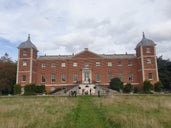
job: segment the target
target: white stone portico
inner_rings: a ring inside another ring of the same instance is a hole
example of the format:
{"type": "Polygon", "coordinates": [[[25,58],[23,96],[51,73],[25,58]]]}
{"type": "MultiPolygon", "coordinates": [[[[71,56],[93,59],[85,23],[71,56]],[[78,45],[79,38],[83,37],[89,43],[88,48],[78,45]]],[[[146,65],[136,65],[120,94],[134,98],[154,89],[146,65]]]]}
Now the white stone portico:
{"type": "Polygon", "coordinates": [[[96,86],[93,84],[80,84],[78,88],[79,88],[78,91],[79,94],[82,95],[94,95],[95,94],[96,86]]]}

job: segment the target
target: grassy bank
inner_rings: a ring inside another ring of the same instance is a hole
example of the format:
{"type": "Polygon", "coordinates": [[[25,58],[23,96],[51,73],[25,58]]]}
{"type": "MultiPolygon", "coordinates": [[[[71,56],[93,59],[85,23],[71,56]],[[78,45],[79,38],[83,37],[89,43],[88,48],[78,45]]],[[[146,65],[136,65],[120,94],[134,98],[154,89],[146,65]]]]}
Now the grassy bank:
{"type": "Polygon", "coordinates": [[[25,97],[0,97],[0,123],[2,128],[43,128],[47,127],[52,128],[97,128],[137,128],[171,128],[171,115],[170,117],[171,110],[171,96],[135,95],[132,96],[128,95],[114,95],[116,96],[102,97],[93,97],[89,96],[85,97],[82,96],[74,98],[75,97],[25,97]]]}

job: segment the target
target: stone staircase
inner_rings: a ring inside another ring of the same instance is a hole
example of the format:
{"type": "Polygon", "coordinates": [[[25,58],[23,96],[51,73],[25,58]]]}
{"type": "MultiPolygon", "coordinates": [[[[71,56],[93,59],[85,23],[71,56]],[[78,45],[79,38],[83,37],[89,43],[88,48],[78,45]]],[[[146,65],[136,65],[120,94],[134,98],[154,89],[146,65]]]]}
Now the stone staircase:
{"type": "Polygon", "coordinates": [[[109,95],[116,92],[113,91],[113,90],[103,87],[93,84],[79,84],[79,85],[74,87],[66,92],[65,95],[70,95],[72,94],[70,93],[75,91],[77,94],[78,95],[98,95],[98,92],[100,92],[100,95],[109,95]]]}

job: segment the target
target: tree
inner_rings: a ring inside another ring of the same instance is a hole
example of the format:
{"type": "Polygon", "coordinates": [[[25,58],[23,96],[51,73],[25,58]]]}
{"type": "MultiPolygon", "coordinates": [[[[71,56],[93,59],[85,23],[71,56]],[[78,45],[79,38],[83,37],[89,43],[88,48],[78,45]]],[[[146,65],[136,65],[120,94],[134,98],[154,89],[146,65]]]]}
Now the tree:
{"type": "Polygon", "coordinates": [[[124,87],[124,92],[128,93],[133,91],[133,85],[129,83],[127,83],[124,87]]]}
{"type": "Polygon", "coordinates": [[[13,86],[16,82],[16,78],[17,64],[12,61],[9,57],[7,53],[5,53],[5,55],[0,58],[0,93],[5,92],[3,91],[7,91],[7,93],[12,93],[13,87],[13,86]]]}
{"type": "Polygon", "coordinates": [[[111,79],[109,88],[110,86],[111,89],[119,91],[123,89],[123,85],[122,81],[118,78],[113,78],[114,79],[111,79]]]}
{"type": "Polygon", "coordinates": [[[143,82],[143,91],[146,93],[150,93],[150,92],[153,88],[153,86],[150,81],[146,80],[143,82]]]}
{"type": "Polygon", "coordinates": [[[154,86],[154,90],[157,92],[161,92],[161,91],[163,88],[163,86],[161,82],[159,81],[155,83],[154,86]]]}
{"type": "Polygon", "coordinates": [[[8,53],[5,53],[4,56],[2,56],[0,60],[4,62],[12,62],[11,58],[9,57],[8,53]]]}
{"type": "Polygon", "coordinates": [[[159,76],[160,80],[163,85],[164,89],[171,89],[171,63],[169,59],[166,60],[162,58],[164,57],[160,56],[161,57],[157,58],[158,68],[159,76]]]}

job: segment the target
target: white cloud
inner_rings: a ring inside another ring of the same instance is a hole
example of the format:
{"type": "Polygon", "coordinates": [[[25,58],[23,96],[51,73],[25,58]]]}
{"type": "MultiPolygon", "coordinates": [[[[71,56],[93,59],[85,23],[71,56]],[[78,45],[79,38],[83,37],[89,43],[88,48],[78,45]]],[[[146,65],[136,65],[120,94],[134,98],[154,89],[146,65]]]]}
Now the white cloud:
{"type": "Polygon", "coordinates": [[[120,0],[47,0],[12,0],[0,0],[0,18],[1,16],[0,25],[0,37],[8,40],[11,42],[18,42],[18,45],[27,39],[27,34],[31,33],[31,39],[41,52],[48,54],[70,54],[79,52],[87,46],[92,51],[99,53],[135,53],[134,49],[137,43],[141,40],[142,32],[145,31],[147,37],[155,41],[160,43],[157,47],[158,51],[158,55],[163,55],[169,57],[170,53],[164,45],[166,44],[170,46],[169,42],[171,41],[170,32],[171,34],[170,8],[171,2],[168,0],[163,1],[159,0],[120,0]]]}

